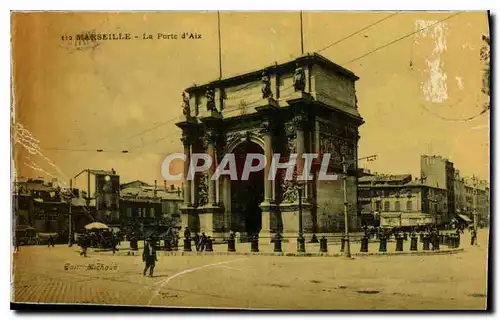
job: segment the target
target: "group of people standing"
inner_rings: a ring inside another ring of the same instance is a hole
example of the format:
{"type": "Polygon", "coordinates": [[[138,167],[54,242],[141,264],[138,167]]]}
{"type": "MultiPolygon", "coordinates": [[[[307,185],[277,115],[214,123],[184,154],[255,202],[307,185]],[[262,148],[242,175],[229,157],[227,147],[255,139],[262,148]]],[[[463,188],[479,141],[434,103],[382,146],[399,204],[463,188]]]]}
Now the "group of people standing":
{"type": "MultiPolygon", "coordinates": [[[[208,238],[203,231],[200,236],[197,232],[192,238],[196,249],[196,251],[203,251],[205,250],[208,238]]],[[[190,230],[187,226],[184,231],[184,239],[191,239],[191,232],[190,230]]]]}
{"type": "Polygon", "coordinates": [[[109,246],[114,254],[118,251],[117,247],[120,243],[119,237],[113,233],[111,233],[111,236],[106,239],[103,237],[99,238],[99,236],[95,234],[84,233],[79,235],[78,240],[78,244],[81,248],[81,252],[80,255],[86,257],[87,255],[87,249],[92,246],[96,246],[100,244],[104,244],[105,246],[109,246]]]}

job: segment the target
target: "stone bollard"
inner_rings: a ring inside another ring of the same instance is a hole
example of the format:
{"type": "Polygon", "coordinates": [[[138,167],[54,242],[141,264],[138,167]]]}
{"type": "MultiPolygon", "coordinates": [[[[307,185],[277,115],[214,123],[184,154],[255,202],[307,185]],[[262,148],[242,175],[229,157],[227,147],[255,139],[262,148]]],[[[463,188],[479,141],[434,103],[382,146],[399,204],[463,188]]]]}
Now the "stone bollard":
{"type": "Polygon", "coordinates": [[[414,236],[412,238],[411,236],[410,251],[418,251],[418,237],[414,236]]]}
{"type": "Polygon", "coordinates": [[[430,250],[430,237],[428,236],[424,236],[423,239],[423,250],[426,251],[430,250]]]}
{"type": "Polygon", "coordinates": [[[230,238],[229,240],[228,238],[228,252],[234,252],[236,251],[235,246],[235,240],[234,238],[230,238]]]}
{"type": "Polygon", "coordinates": [[[326,252],[324,253],[328,252],[327,245],[327,239],[323,236],[320,240],[320,252],[326,252]]]}
{"type": "Polygon", "coordinates": [[[361,245],[360,252],[368,252],[368,238],[367,236],[363,236],[361,240],[361,245]]]}
{"type": "Polygon", "coordinates": [[[251,241],[251,252],[259,252],[259,246],[258,248],[259,241],[257,236],[254,236],[251,241]]]}
{"type": "Polygon", "coordinates": [[[207,236],[206,245],[205,251],[208,252],[213,252],[213,241],[210,236],[207,236]]]}
{"type": "Polygon", "coordinates": [[[396,239],[396,251],[399,252],[403,251],[403,244],[404,238],[400,236],[399,235],[396,239]]]}
{"type": "Polygon", "coordinates": [[[380,252],[386,252],[387,250],[387,240],[384,236],[383,238],[380,238],[379,251],[380,252]]]}
{"type": "Polygon", "coordinates": [[[281,237],[277,235],[275,239],[274,240],[274,252],[282,252],[282,242],[281,237]]]}
{"type": "Polygon", "coordinates": [[[189,238],[185,238],[184,241],[184,252],[189,252],[193,251],[191,249],[191,239],[189,238]]]}
{"type": "Polygon", "coordinates": [[[138,250],[138,243],[137,239],[134,238],[130,240],[130,249],[133,250],[138,250]]]}

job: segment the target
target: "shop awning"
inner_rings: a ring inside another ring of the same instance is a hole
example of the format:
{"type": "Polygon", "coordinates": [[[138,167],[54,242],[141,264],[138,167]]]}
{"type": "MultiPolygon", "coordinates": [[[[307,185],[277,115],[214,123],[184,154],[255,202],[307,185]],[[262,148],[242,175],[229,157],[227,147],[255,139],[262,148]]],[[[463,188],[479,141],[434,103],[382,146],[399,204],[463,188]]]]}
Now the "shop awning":
{"type": "Polygon", "coordinates": [[[468,216],[461,214],[456,215],[461,219],[466,222],[472,222],[472,221],[468,216]]]}

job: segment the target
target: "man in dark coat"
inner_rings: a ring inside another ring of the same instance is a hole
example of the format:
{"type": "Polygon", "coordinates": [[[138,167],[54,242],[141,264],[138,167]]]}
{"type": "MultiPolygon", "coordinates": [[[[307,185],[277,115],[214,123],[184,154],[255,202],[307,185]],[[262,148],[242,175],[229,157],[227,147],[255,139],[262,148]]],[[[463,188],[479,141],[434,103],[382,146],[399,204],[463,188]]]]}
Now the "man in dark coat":
{"type": "Polygon", "coordinates": [[[200,237],[197,232],[196,234],[195,232],[194,238],[194,242],[196,250],[197,251],[199,251],[200,237]]]}
{"type": "Polygon", "coordinates": [[[204,251],[206,245],[207,237],[203,231],[199,241],[199,251],[204,251]]]}
{"type": "Polygon", "coordinates": [[[190,239],[191,235],[190,229],[187,227],[185,227],[184,234],[184,238],[186,239],[190,239]]]}
{"type": "Polygon", "coordinates": [[[147,272],[149,268],[149,276],[152,277],[153,275],[155,264],[157,260],[156,249],[153,242],[151,238],[147,238],[146,241],[144,248],[143,255],[143,262],[145,263],[145,267],[143,273],[145,277],[147,272]]]}
{"type": "Polygon", "coordinates": [[[111,244],[113,255],[114,255],[117,250],[116,245],[117,247],[117,242],[118,240],[116,235],[112,233],[111,238],[111,244]]]}
{"type": "Polygon", "coordinates": [[[473,228],[471,228],[471,246],[477,244],[477,233],[475,229],[473,228]]]}
{"type": "Polygon", "coordinates": [[[84,235],[86,234],[80,236],[79,239],[80,246],[82,250],[82,251],[80,254],[81,257],[83,255],[85,258],[87,255],[87,247],[88,249],[90,239],[89,239],[88,235],[84,235]]]}
{"type": "Polygon", "coordinates": [[[54,247],[54,239],[52,235],[49,235],[48,242],[48,247],[52,247],[50,246],[54,247]]]}

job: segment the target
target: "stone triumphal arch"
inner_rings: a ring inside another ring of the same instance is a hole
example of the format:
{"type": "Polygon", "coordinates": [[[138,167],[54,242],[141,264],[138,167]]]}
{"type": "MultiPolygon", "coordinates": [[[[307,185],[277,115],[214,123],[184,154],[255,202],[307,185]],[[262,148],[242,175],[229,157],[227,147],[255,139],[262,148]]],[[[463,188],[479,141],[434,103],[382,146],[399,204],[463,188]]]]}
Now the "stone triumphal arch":
{"type": "MultiPolygon", "coordinates": [[[[348,220],[351,228],[359,228],[356,209],[357,197],[357,152],[359,137],[358,128],[363,122],[357,108],[355,81],[359,79],[350,71],[315,53],[304,55],[292,61],[273,65],[257,71],[188,88],[183,93],[183,118],[176,124],[182,131],[182,140],[186,157],[185,177],[192,153],[207,153],[220,162],[226,153],[234,153],[239,162],[246,153],[264,153],[268,163],[262,173],[256,172],[247,182],[232,181],[224,174],[218,181],[210,179],[215,170],[215,165],[203,173],[199,173],[193,181],[184,180],[184,203],[181,209],[181,224],[197,232],[202,231],[218,240],[226,239],[230,231],[238,231],[243,235],[258,234],[262,241],[278,232],[286,238],[295,239],[299,230],[299,212],[297,184],[293,181],[285,181],[283,173],[278,175],[275,180],[264,179],[268,174],[273,154],[279,153],[284,160],[290,153],[297,153],[299,160],[304,153],[331,154],[328,173],[342,173],[342,157],[349,162],[347,184],[348,220]]],[[[312,168],[312,179],[302,185],[302,225],[305,235],[328,233],[341,230],[344,226],[344,195],[342,181],[321,181],[317,179],[318,163],[314,162],[312,168]]]]}

